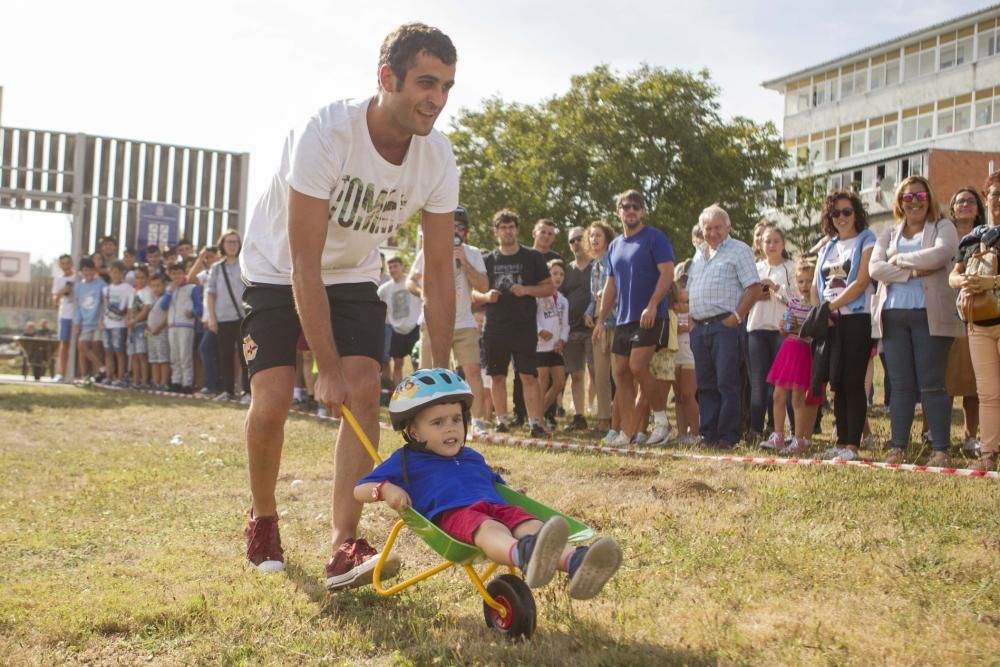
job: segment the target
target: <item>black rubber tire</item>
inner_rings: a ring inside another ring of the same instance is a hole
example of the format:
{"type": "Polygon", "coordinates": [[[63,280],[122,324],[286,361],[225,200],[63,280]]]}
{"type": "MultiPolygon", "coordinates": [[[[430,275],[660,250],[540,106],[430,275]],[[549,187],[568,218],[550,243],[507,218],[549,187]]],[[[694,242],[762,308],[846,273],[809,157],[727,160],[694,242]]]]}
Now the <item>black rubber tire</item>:
{"type": "Polygon", "coordinates": [[[486,624],[500,634],[511,640],[529,640],[535,629],[537,616],[535,602],[531,591],[521,578],[510,574],[504,574],[491,580],[487,586],[487,590],[491,596],[506,607],[509,612],[508,618],[501,618],[499,613],[484,602],[483,607],[486,624]]]}

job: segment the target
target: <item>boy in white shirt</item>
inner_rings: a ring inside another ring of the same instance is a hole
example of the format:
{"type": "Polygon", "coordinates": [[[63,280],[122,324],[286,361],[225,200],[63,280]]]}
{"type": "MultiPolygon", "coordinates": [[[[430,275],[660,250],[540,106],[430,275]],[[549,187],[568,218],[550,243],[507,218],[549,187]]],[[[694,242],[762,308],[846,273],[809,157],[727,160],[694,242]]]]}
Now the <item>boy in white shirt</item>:
{"type": "Polygon", "coordinates": [[[76,277],[72,257],[68,254],[62,254],[58,261],[62,274],[55,277],[53,281],[52,292],[54,305],[58,306],[58,314],[59,320],[58,337],[60,342],[58,353],[58,373],[55,379],[56,382],[62,382],[67,372],[67,368],[71,341],[74,310],[73,301],[73,287],[76,277]]]}
{"type": "Polygon", "coordinates": [[[154,389],[163,390],[168,389],[170,378],[170,355],[168,335],[166,331],[167,321],[167,314],[165,308],[160,305],[160,301],[164,294],[166,286],[164,276],[160,273],[154,273],[149,280],[149,286],[154,300],[147,318],[146,338],[148,362],[150,367],[152,385],[154,389]]]}
{"type": "Polygon", "coordinates": [[[567,298],[558,290],[565,280],[565,265],[562,260],[554,259],[547,262],[552,282],[556,289],[553,296],[536,298],[537,305],[536,312],[538,339],[536,350],[536,363],[538,374],[539,390],[542,394],[542,406],[545,416],[545,427],[550,431],[554,430],[556,425],[553,417],[549,417],[551,407],[555,404],[565,385],[565,364],[562,355],[563,348],[568,339],[570,330],[568,315],[569,305],[567,298]]]}
{"type": "Polygon", "coordinates": [[[148,350],[146,338],[147,319],[155,298],[151,289],[148,285],[149,276],[147,267],[140,265],[133,268],[134,289],[130,303],[127,324],[128,331],[127,350],[131,380],[132,384],[144,389],[149,381],[149,367],[147,355],[148,350]]]}
{"type": "Polygon", "coordinates": [[[409,292],[406,285],[404,266],[401,258],[394,257],[388,260],[388,268],[391,279],[378,288],[378,296],[387,306],[386,323],[392,327],[390,343],[390,356],[392,360],[392,386],[398,386],[402,379],[402,372],[405,358],[409,356],[420,335],[418,322],[420,316],[421,300],[409,292]]]}
{"type": "Polygon", "coordinates": [[[108,380],[114,377],[113,386],[125,386],[126,356],[127,316],[134,289],[124,281],[127,266],[120,260],[114,260],[111,264],[109,270],[110,283],[105,289],[105,307],[103,312],[104,332],[105,365],[108,371],[108,380]]]}

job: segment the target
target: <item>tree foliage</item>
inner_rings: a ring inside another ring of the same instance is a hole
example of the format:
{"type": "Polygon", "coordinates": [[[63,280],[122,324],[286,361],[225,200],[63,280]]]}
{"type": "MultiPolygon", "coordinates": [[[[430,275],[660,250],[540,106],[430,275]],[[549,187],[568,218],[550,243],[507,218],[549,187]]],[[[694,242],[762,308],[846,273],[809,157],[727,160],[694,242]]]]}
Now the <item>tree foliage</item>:
{"type": "MultiPolygon", "coordinates": [[[[725,122],[719,114],[718,91],[706,71],[695,73],[645,66],[621,75],[604,65],[571,79],[569,91],[534,105],[509,103],[498,97],[487,99],[479,110],[460,110],[450,135],[461,172],[462,201],[473,219],[471,242],[488,247],[494,244],[490,222],[494,212],[502,208],[516,209],[522,218],[521,234],[527,240],[533,220],[543,217],[553,218],[561,228],[587,224],[595,219],[614,220],[614,195],[632,187],[644,192],[649,206],[649,222],[666,232],[678,248],[688,248],[691,228],[703,207],[718,202],[730,211],[736,234],[744,237],[761,215],[762,198],[758,196],[787,158],[773,123],[759,125],[741,116],[725,122]]],[[[565,250],[565,235],[558,240],[565,250]]]]}

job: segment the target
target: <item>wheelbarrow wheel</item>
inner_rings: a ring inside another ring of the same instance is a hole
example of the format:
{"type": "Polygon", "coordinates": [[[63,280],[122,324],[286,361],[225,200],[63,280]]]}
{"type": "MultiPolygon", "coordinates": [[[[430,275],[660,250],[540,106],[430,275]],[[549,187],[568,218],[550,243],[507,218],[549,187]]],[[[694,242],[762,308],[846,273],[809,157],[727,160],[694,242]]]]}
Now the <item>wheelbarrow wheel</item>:
{"type": "Polygon", "coordinates": [[[505,608],[507,615],[503,616],[484,602],[483,605],[486,624],[505,637],[514,640],[525,640],[530,638],[536,626],[536,608],[532,592],[522,579],[510,574],[505,574],[491,580],[486,588],[489,594],[505,608]]]}

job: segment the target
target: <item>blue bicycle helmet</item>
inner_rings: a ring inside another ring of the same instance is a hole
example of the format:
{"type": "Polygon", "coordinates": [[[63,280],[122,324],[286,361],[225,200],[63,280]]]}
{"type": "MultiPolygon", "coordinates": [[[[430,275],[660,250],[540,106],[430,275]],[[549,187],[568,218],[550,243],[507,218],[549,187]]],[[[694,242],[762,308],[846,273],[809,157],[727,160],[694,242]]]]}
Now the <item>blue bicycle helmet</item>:
{"type": "Polygon", "coordinates": [[[392,395],[389,406],[389,410],[392,426],[397,431],[405,431],[406,426],[419,411],[427,407],[443,403],[461,403],[464,417],[471,408],[473,396],[470,386],[453,371],[441,368],[419,370],[403,379],[392,395]]]}

